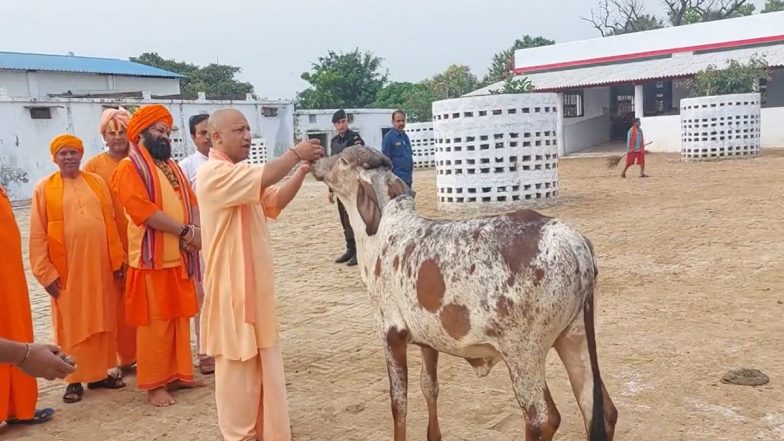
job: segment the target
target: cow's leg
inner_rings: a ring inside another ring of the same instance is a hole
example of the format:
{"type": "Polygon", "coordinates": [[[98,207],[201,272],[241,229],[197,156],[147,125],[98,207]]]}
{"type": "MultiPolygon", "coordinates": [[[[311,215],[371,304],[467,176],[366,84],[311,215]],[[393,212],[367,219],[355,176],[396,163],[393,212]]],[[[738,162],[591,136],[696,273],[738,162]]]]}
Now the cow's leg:
{"type": "Polygon", "coordinates": [[[551,441],[560,424],[560,415],[553,401],[545,379],[545,366],[546,352],[540,349],[522,350],[510,351],[505,361],[508,365],[515,395],[526,417],[526,441],[551,441]]]}
{"type": "Polygon", "coordinates": [[[423,361],[420,379],[420,384],[427,403],[429,417],[427,433],[427,441],[442,441],[437,412],[437,400],[439,389],[437,374],[437,368],[439,353],[434,349],[428,346],[421,346],[421,352],[423,361]]]}
{"type": "Polygon", "coordinates": [[[396,327],[391,327],[385,331],[385,350],[390,388],[391,409],[394,423],[394,441],[406,441],[406,434],[407,394],[408,381],[407,364],[407,342],[408,334],[406,330],[401,330],[396,327]]]}
{"type": "Polygon", "coordinates": [[[612,441],[618,413],[600,377],[596,376],[598,380],[598,389],[594,389],[596,385],[591,365],[589,347],[584,321],[581,316],[568,327],[555,342],[554,346],[568,373],[572,388],[582,413],[589,441],[596,439],[612,441]],[[606,436],[601,434],[601,429],[597,427],[592,428],[593,415],[601,410],[604,422],[604,431],[606,436]],[[601,397],[601,403],[595,403],[595,397],[601,397]]]}

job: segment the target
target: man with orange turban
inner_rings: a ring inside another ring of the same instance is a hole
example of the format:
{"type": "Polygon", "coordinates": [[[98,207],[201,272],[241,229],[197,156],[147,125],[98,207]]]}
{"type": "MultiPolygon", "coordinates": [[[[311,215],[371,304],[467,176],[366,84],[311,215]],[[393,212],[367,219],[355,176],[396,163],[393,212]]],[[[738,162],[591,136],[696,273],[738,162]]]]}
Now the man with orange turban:
{"type": "Polygon", "coordinates": [[[180,168],[171,158],[171,145],[169,137],[173,122],[172,114],[162,105],[148,105],[137,110],[128,124],[127,133],[131,144],[129,156],[121,162],[113,176],[112,187],[118,196],[128,218],[128,270],[125,295],[126,317],[129,324],[137,326],[137,382],[139,389],[147,391],[148,400],[154,405],[160,407],[172,405],[175,401],[169,392],[174,389],[202,385],[194,381],[190,335],[190,320],[198,311],[194,281],[200,277],[198,253],[200,246],[199,215],[195,197],[188,181],[180,168]]]}
{"type": "Polygon", "coordinates": [[[123,278],[123,250],[114,217],[111,192],[106,182],[99,175],[79,170],[84,148],[81,139],[67,133],[54,138],[50,145],[52,157],[59,170],[37,183],[32,198],[29,247],[31,268],[35,277],[51,297],[52,319],[56,340],[66,354],[72,355],[77,364],[77,370],[65,379],[68,384],[63,400],[67,403],[80,402],[84,391],[81,383],[88,383],[88,389],[125,387],[122,379],[106,373],[116,365],[116,311],[118,298],[114,278],[123,278]]]}
{"type": "MultiPolygon", "coordinates": [[[[109,185],[115,171],[121,160],[127,157],[130,146],[126,131],[131,115],[126,109],[121,107],[117,109],[106,109],[102,115],[99,130],[106,144],[106,150],[94,156],[85,163],[82,170],[100,175],[109,185]]],[[[117,357],[119,367],[123,370],[130,370],[135,361],[136,355],[136,329],[125,322],[125,311],[123,298],[124,286],[124,280],[117,279],[115,284],[119,299],[117,311],[117,357]]],[[[120,238],[123,245],[123,250],[127,254],[127,222],[122,205],[117,197],[112,193],[115,220],[120,238]]]]}
{"type": "MultiPolygon", "coordinates": [[[[0,279],[4,287],[0,292],[0,337],[21,343],[32,343],[34,335],[28,289],[23,262],[20,233],[7,192],[0,185],[0,249],[4,251],[0,255],[0,279]]],[[[36,410],[38,395],[37,382],[35,378],[23,373],[19,366],[0,364],[0,422],[5,421],[8,425],[21,423],[34,424],[50,420],[55,412],[51,408],[36,410]]]]}

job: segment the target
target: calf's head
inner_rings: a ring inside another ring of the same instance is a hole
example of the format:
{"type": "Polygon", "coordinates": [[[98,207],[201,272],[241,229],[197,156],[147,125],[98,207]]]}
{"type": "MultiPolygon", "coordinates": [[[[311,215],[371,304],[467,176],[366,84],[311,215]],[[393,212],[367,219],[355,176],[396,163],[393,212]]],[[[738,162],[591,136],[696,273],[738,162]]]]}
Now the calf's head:
{"type": "Polygon", "coordinates": [[[325,183],[344,204],[355,202],[357,211],[365,224],[365,232],[371,236],[377,232],[383,209],[387,202],[395,197],[408,194],[409,190],[406,184],[390,171],[392,165],[388,158],[375,149],[363,146],[353,146],[345,149],[339,154],[318,160],[312,167],[312,173],[316,179],[325,183]]]}

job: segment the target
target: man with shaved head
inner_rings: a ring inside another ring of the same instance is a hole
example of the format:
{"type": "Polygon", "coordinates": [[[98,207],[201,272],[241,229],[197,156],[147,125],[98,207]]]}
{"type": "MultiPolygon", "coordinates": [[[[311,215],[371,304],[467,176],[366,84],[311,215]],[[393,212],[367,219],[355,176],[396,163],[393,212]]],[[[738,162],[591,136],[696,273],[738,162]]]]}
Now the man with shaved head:
{"type": "Polygon", "coordinates": [[[236,110],[227,109],[214,112],[208,120],[212,147],[209,160],[197,173],[198,186],[196,192],[200,205],[205,265],[204,286],[206,294],[201,315],[201,351],[215,357],[215,391],[219,426],[225,441],[244,440],[289,441],[291,437],[282,357],[278,337],[274,275],[266,218],[275,219],[298,192],[309,170],[309,163],[323,156],[323,150],[317,140],[303,141],[265,165],[253,165],[242,162],[249,156],[251,145],[251,129],[244,115],[236,110]],[[285,181],[280,182],[298,163],[300,167],[285,181]]]}

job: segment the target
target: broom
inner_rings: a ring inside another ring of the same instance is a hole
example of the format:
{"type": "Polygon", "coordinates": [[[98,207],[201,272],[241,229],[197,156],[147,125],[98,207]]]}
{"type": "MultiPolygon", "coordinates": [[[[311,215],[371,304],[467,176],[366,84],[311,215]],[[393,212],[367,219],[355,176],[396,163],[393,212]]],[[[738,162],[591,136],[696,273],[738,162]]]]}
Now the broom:
{"type": "MultiPolygon", "coordinates": [[[[616,156],[611,157],[606,160],[606,165],[608,169],[613,169],[617,167],[622,159],[626,156],[628,152],[622,155],[616,156]]],[[[652,141],[645,144],[644,144],[643,148],[649,145],[653,142],[652,141]]]]}

